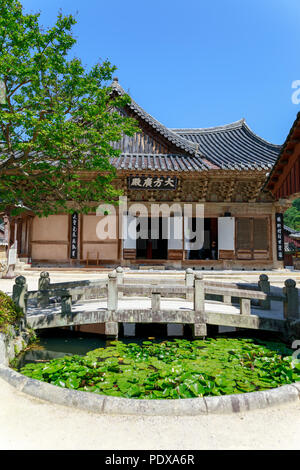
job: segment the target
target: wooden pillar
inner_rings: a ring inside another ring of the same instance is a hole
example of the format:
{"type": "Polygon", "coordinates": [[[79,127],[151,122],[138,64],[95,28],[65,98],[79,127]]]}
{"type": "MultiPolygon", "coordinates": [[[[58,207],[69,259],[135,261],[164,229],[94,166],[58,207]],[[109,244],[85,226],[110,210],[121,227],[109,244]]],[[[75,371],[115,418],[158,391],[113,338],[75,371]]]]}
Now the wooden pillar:
{"type": "Polygon", "coordinates": [[[13,220],[8,214],[4,216],[5,234],[5,238],[7,241],[7,265],[8,269],[3,278],[10,279],[14,278],[15,276],[14,272],[15,268],[16,260],[17,253],[13,251],[10,251],[12,246],[11,242],[12,238],[12,233],[13,235],[14,247],[16,250],[17,242],[16,238],[17,234],[17,224],[16,220],[13,220]]]}
{"type": "Polygon", "coordinates": [[[8,215],[6,213],[3,218],[4,222],[4,238],[7,243],[7,247],[9,250],[10,244],[10,238],[11,228],[10,219],[8,215]]]}
{"type": "Polygon", "coordinates": [[[21,220],[20,229],[20,238],[19,249],[20,257],[21,255],[24,259],[27,256],[26,245],[27,224],[27,217],[23,217],[21,220]]]}
{"type": "Polygon", "coordinates": [[[18,238],[17,238],[19,222],[19,219],[15,218],[14,221],[14,245],[17,250],[18,247],[18,238]]]}
{"type": "Polygon", "coordinates": [[[29,261],[31,261],[32,257],[32,240],[33,222],[33,217],[29,217],[28,221],[27,230],[27,249],[29,261]]]}

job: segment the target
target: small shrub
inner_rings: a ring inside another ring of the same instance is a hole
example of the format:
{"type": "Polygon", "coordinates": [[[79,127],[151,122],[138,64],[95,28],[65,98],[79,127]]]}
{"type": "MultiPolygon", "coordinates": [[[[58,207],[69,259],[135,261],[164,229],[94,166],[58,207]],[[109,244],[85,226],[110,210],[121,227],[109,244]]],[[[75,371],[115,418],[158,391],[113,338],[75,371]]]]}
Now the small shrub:
{"type": "Polygon", "coordinates": [[[18,320],[22,318],[23,314],[22,310],[16,306],[12,300],[8,295],[1,291],[0,292],[0,331],[5,331],[9,325],[15,325],[18,321],[18,320]]]}

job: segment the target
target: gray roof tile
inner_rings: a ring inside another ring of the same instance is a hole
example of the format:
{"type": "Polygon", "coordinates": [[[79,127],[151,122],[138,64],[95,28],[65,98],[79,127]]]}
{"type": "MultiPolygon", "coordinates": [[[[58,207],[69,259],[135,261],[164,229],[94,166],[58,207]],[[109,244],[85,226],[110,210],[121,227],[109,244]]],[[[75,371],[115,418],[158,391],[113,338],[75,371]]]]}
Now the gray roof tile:
{"type": "MultiPolygon", "coordinates": [[[[131,98],[129,106],[131,110],[149,124],[161,134],[185,153],[191,155],[192,161],[189,161],[189,157],[186,155],[177,156],[179,159],[175,165],[170,155],[167,160],[172,162],[173,168],[177,165],[184,171],[192,171],[191,168],[195,171],[199,171],[199,166],[215,169],[248,170],[268,170],[272,168],[281,150],[281,146],[275,145],[270,143],[256,135],[249,127],[246,123],[244,119],[227,125],[209,128],[183,129],[169,129],[159,122],[145,111],[131,98]],[[193,167],[194,161],[198,162],[193,167]]],[[[114,91],[121,95],[126,93],[115,78],[111,86],[114,91]]]]}
{"type": "Polygon", "coordinates": [[[262,169],[267,170],[272,168],[281,150],[281,146],[275,145],[268,142],[258,136],[249,128],[244,119],[228,125],[209,128],[197,129],[171,129],[176,133],[182,137],[199,145],[199,152],[207,158],[212,163],[220,168],[227,169],[262,169]]]}
{"type": "Polygon", "coordinates": [[[129,171],[133,170],[138,171],[143,171],[147,170],[156,171],[177,171],[181,172],[196,171],[201,171],[209,169],[203,162],[201,158],[197,156],[193,157],[188,157],[180,155],[162,154],[123,154],[119,157],[114,157],[110,158],[111,164],[116,167],[117,170],[124,170],[129,171]]]}

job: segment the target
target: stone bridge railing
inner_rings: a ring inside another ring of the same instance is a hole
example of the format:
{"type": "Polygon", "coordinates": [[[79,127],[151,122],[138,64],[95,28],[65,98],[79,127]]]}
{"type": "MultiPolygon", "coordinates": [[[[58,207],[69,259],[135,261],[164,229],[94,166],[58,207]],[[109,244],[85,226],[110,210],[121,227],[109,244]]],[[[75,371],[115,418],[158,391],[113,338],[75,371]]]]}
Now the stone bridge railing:
{"type": "Polygon", "coordinates": [[[184,279],[180,280],[164,279],[157,281],[138,277],[124,276],[124,271],[120,267],[108,274],[108,279],[96,281],[77,281],[51,284],[48,272],[41,273],[38,290],[28,292],[25,277],[20,276],[16,279],[13,291],[13,300],[26,314],[27,305],[34,306],[37,311],[44,312],[52,306],[61,306],[61,318],[59,323],[49,321],[49,314],[45,326],[41,318],[40,327],[63,326],[93,322],[105,323],[105,330],[107,335],[117,335],[118,322],[131,323],[191,323],[194,327],[195,336],[204,336],[206,332],[206,324],[235,326],[268,329],[277,331],[283,329],[282,321],[299,321],[299,294],[294,280],[287,279],[281,293],[274,295],[271,291],[268,276],[261,274],[257,285],[234,283],[228,283],[204,280],[202,275],[190,269],[186,270],[184,279]],[[283,301],[283,320],[274,321],[267,321],[257,318],[251,311],[251,304],[256,304],[260,309],[269,310],[271,306],[271,300],[283,301]],[[94,320],[89,319],[87,312],[72,312],[73,305],[80,301],[87,302],[103,298],[107,300],[107,306],[104,311],[91,316],[94,320]],[[240,306],[240,315],[206,311],[205,304],[206,299],[216,299],[227,305],[238,302],[240,306]],[[151,297],[151,309],[138,309],[121,308],[120,299],[133,296],[151,297]],[[192,308],[188,310],[176,309],[171,310],[161,309],[161,297],[171,297],[184,298],[192,303],[192,308]]]}

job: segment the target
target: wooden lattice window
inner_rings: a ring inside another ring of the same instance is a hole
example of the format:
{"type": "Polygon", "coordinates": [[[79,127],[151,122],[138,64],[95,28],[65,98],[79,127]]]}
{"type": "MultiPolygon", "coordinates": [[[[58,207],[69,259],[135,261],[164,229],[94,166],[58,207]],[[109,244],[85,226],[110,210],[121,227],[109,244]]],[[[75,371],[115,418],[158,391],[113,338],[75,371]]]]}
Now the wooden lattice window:
{"type": "Polygon", "coordinates": [[[240,250],[249,250],[252,244],[252,236],[251,231],[252,220],[248,218],[238,218],[237,221],[237,249],[240,250]]]}
{"type": "Polygon", "coordinates": [[[253,246],[254,250],[268,250],[269,244],[268,223],[268,219],[266,218],[254,218],[253,221],[253,246]]]}

